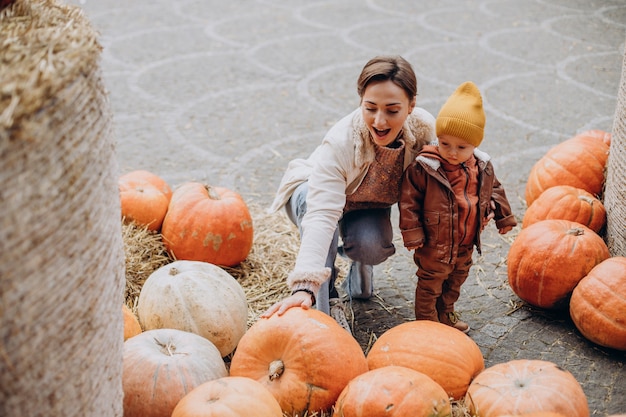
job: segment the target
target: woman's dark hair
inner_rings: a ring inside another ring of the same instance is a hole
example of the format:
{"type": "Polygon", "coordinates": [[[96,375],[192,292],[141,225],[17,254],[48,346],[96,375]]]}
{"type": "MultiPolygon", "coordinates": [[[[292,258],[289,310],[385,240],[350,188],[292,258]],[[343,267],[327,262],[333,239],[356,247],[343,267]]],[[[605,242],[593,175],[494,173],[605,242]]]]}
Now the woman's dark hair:
{"type": "Polygon", "coordinates": [[[357,82],[357,90],[360,97],[363,97],[366,87],[373,81],[385,81],[389,80],[404,90],[408,96],[409,100],[413,100],[417,94],[417,83],[416,76],[410,63],[400,56],[378,56],[371,59],[363,68],[357,82]]]}

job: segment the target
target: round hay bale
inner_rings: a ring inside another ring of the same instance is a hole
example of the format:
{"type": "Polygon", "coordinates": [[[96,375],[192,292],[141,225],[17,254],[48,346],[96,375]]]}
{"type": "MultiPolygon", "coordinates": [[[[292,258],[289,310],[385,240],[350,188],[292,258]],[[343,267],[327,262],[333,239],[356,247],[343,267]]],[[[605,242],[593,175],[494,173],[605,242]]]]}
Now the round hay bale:
{"type": "Polygon", "coordinates": [[[0,416],[122,416],[122,366],[123,322],[120,308],[124,285],[124,263],[117,178],[110,109],[99,66],[101,48],[96,34],[80,9],[48,0],[19,0],[0,11],[0,196],[2,207],[0,222],[0,416]]]}

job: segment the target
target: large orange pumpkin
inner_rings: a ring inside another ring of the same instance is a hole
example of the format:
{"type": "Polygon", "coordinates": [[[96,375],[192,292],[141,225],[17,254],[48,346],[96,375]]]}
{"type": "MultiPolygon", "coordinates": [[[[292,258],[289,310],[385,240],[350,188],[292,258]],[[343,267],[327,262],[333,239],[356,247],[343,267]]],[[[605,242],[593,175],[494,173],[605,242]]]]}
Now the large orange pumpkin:
{"type": "Polygon", "coordinates": [[[368,370],[364,353],[356,340],[329,316],[317,310],[295,307],[289,309],[282,315],[275,314],[266,319],[260,319],[254,323],[241,339],[231,361],[230,372],[231,376],[242,376],[251,378],[260,382],[271,392],[278,401],[283,411],[291,415],[297,413],[301,415],[330,409],[349,381],[368,370]]]}
{"type": "Polygon", "coordinates": [[[372,370],[358,376],[348,383],[338,398],[334,410],[334,417],[376,417],[380,416],[391,417],[451,417],[451,405],[447,394],[442,387],[425,374],[403,366],[386,366],[372,370]]]}
{"type": "Polygon", "coordinates": [[[246,259],[252,247],[253,241],[253,222],[248,207],[238,193],[222,187],[214,187],[196,182],[188,182],[175,189],[164,220],[161,233],[167,250],[178,260],[192,260],[206,262],[221,266],[235,266],[246,259]]]}
{"type": "Polygon", "coordinates": [[[441,323],[424,320],[419,320],[400,324],[388,330],[380,336],[372,346],[367,356],[368,365],[370,370],[392,365],[404,366],[426,374],[443,387],[448,395],[456,399],[462,398],[473,378],[484,369],[484,360],[478,345],[467,335],[451,327],[441,323]]]}
{"type": "Polygon", "coordinates": [[[525,228],[539,221],[549,219],[558,219],[567,220],[583,224],[596,232],[600,232],[606,221],[606,211],[604,206],[601,201],[590,193],[582,189],[566,185],[558,185],[547,189],[540,195],[526,211],[523,220],[522,228],[525,228]]]}
{"type": "Polygon", "coordinates": [[[284,417],[281,408],[274,396],[260,383],[252,379],[244,377],[228,376],[204,383],[194,389],[180,400],[173,411],[172,417],[284,417]]]}
{"type": "Polygon", "coordinates": [[[468,389],[465,399],[465,403],[472,414],[478,417],[500,417],[506,415],[525,415],[536,412],[552,412],[561,414],[568,417],[589,417],[588,403],[583,389],[571,373],[548,361],[520,359],[497,364],[486,369],[473,380],[468,389]]]}
{"type": "Polygon", "coordinates": [[[234,277],[220,267],[209,263],[197,261],[175,261],[159,268],[152,273],[142,286],[138,301],[137,312],[142,327],[146,330],[161,328],[171,328],[195,333],[211,341],[218,348],[223,358],[231,353],[247,329],[248,305],[245,293],[242,287],[234,277]]]}
{"type": "Polygon", "coordinates": [[[581,280],[573,291],[570,303],[570,315],[575,325],[585,338],[599,345],[620,350],[626,350],[626,257],[611,257],[598,264],[581,280]]]}
{"type": "Polygon", "coordinates": [[[160,230],[167,211],[172,194],[171,188],[161,177],[148,171],[142,170],[138,170],[127,173],[121,176],[118,181],[118,185],[120,193],[121,207],[121,213],[125,221],[132,222],[142,226],[146,226],[149,230],[156,231],[160,230]]]}
{"type": "Polygon", "coordinates": [[[196,334],[173,329],[158,329],[146,331],[129,339],[124,343],[122,384],[124,393],[123,407],[125,417],[170,417],[174,408],[183,397],[196,387],[208,381],[227,376],[228,373],[224,362],[218,350],[210,341],[196,334]]]}
{"type": "Polygon", "coordinates": [[[128,339],[141,333],[142,329],[136,316],[129,307],[125,304],[122,305],[122,310],[124,322],[124,342],[128,339]]]}
{"type": "Polygon", "coordinates": [[[522,230],[511,245],[508,255],[507,270],[510,287],[521,299],[537,307],[551,309],[566,307],[568,298],[576,285],[596,265],[609,257],[608,247],[600,236],[582,224],[565,220],[548,219],[538,222],[522,230]]]}
{"type": "Polygon", "coordinates": [[[604,181],[604,171],[608,157],[611,134],[600,130],[590,130],[579,134],[557,145],[550,150],[533,165],[528,177],[525,192],[526,204],[530,207],[543,191],[553,186],[560,185],[569,185],[583,189],[594,195],[598,195],[602,192],[604,181]]]}

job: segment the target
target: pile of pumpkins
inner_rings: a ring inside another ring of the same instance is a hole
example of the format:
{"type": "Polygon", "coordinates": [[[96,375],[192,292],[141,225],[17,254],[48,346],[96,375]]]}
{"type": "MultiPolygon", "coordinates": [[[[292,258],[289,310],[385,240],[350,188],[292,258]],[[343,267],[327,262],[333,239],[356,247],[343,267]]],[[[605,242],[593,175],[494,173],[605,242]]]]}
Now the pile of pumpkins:
{"type": "MultiPolygon", "coordinates": [[[[242,286],[221,267],[235,265],[245,259],[252,244],[252,220],[242,198],[231,191],[193,183],[184,184],[172,192],[164,181],[147,171],[135,171],[132,178],[120,178],[121,201],[136,201],[137,213],[123,209],[124,218],[160,231],[167,249],[177,260],[154,271],[145,282],[139,296],[136,313],[124,306],[125,326],[123,364],[124,417],[268,417],[330,415],[339,417],[408,416],[452,416],[452,401],[462,401],[474,417],[589,417],[588,399],[572,374],[549,361],[526,359],[513,360],[486,368],[479,346],[467,335],[441,323],[419,321],[405,322],[384,332],[365,353],[356,340],[329,316],[314,309],[293,308],[247,326],[248,306],[242,286]],[[194,250],[201,245],[201,256],[194,250]],[[147,214],[145,206],[155,210],[147,214]]],[[[606,215],[599,199],[603,179],[590,188],[591,174],[586,174],[584,184],[565,183],[554,167],[566,153],[576,164],[575,173],[588,171],[579,152],[591,152],[601,160],[592,169],[603,171],[610,139],[596,132],[587,132],[557,146],[558,150],[546,153],[546,162],[539,161],[528,179],[528,207],[522,230],[511,246],[508,262],[510,287],[526,302],[542,308],[558,308],[569,300],[573,320],[585,336],[606,347],[616,340],[624,343],[623,329],[624,293],[624,258],[611,258],[599,233],[606,215]],[[544,181],[551,175],[556,183],[544,181]]]]}
{"type": "Polygon", "coordinates": [[[553,147],[535,163],[529,174],[525,192],[527,207],[522,224],[522,229],[510,247],[507,259],[508,280],[511,288],[522,300],[538,308],[553,310],[568,308],[573,322],[584,337],[598,345],[619,350],[626,350],[626,257],[612,256],[601,234],[606,222],[606,211],[599,197],[602,193],[611,138],[609,133],[598,130],[589,130],[576,135],[553,147]]]}

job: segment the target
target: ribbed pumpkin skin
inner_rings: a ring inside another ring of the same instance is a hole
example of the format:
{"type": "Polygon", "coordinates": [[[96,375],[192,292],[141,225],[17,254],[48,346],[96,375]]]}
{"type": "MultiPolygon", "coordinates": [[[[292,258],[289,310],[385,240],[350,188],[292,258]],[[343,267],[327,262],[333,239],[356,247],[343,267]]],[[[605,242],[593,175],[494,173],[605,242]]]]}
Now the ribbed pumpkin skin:
{"type": "Polygon", "coordinates": [[[122,217],[129,222],[131,221],[141,226],[146,226],[148,230],[159,231],[165,218],[172,195],[172,191],[168,184],[161,177],[148,171],[142,170],[136,170],[123,175],[118,180],[118,185],[120,193],[121,209],[122,217]]]}
{"type": "Polygon", "coordinates": [[[174,408],[183,397],[196,387],[205,382],[227,376],[228,374],[225,364],[218,350],[210,341],[196,334],[172,329],[158,329],[146,331],[129,339],[124,343],[123,364],[124,417],[170,417],[174,408]]]}
{"type": "Polygon", "coordinates": [[[282,316],[275,314],[267,319],[260,319],[251,326],[241,339],[231,361],[230,375],[248,377],[261,382],[277,399],[283,411],[291,415],[295,413],[301,415],[331,408],[349,381],[368,370],[365,356],[358,342],[331,317],[317,310],[296,307],[288,309],[282,316]]]}
{"type": "Polygon", "coordinates": [[[465,402],[472,414],[478,417],[501,417],[507,415],[517,416],[537,412],[553,412],[569,417],[589,417],[588,403],[583,389],[571,373],[548,361],[522,359],[497,364],[486,369],[474,379],[467,392],[465,402]]]}
{"type": "Polygon", "coordinates": [[[137,313],[143,329],[148,330],[162,328],[171,328],[195,333],[211,341],[218,348],[223,358],[231,353],[247,329],[248,305],[244,290],[237,280],[222,268],[209,263],[197,261],[176,261],[165,265],[154,271],[143,284],[138,300],[137,313]]]}
{"type": "Polygon", "coordinates": [[[419,320],[400,324],[388,330],[380,336],[372,346],[367,356],[368,365],[370,370],[392,365],[404,366],[426,374],[442,387],[451,398],[458,399],[462,398],[473,378],[484,369],[484,360],[477,344],[465,334],[451,327],[441,323],[424,320],[419,320]]]}
{"type": "Polygon", "coordinates": [[[448,396],[443,388],[426,375],[409,368],[398,366],[387,366],[366,372],[350,381],[340,395],[335,406],[333,416],[338,417],[447,417],[451,416],[451,406],[448,396]]]}
{"type": "Polygon", "coordinates": [[[228,376],[204,383],[194,389],[180,400],[172,413],[172,417],[283,417],[283,413],[277,401],[269,391],[260,383],[249,378],[228,376]]]}
{"type": "Polygon", "coordinates": [[[539,221],[549,219],[556,219],[567,220],[583,224],[598,233],[606,223],[606,211],[604,206],[600,200],[588,192],[582,189],[565,185],[559,185],[547,189],[528,207],[524,215],[522,227],[525,228],[539,221]]]}
{"type": "Polygon", "coordinates": [[[574,290],[570,302],[570,315],[575,325],[585,338],[599,345],[615,349],[626,351],[626,257],[611,257],[594,267],[579,283],[574,290]]]}
{"type": "Polygon", "coordinates": [[[547,309],[556,309],[565,307],[569,296],[576,285],[595,266],[610,256],[607,245],[595,232],[583,225],[575,222],[551,219],[538,222],[521,231],[510,247],[507,260],[507,270],[510,287],[521,299],[534,306],[547,309]]]}
{"type": "Polygon", "coordinates": [[[122,304],[122,310],[124,321],[124,342],[128,339],[141,333],[142,329],[136,316],[126,304],[122,304]]]}
{"type": "Polygon", "coordinates": [[[161,232],[166,249],[177,259],[200,261],[228,267],[236,266],[247,258],[253,243],[253,221],[247,206],[239,194],[223,187],[213,187],[197,182],[188,182],[175,189],[164,220],[161,232]]]}
{"type": "Polygon", "coordinates": [[[525,200],[529,208],[541,193],[552,186],[561,185],[569,185],[583,189],[594,195],[599,195],[602,191],[604,180],[604,170],[608,157],[611,133],[598,130],[591,130],[579,134],[562,142],[551,149],[535,163],[528,176],[525,192],[525,200]]]}

